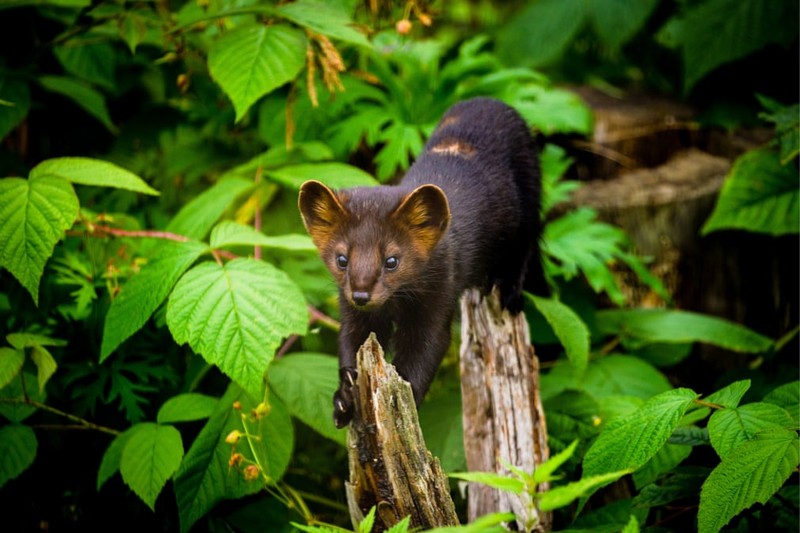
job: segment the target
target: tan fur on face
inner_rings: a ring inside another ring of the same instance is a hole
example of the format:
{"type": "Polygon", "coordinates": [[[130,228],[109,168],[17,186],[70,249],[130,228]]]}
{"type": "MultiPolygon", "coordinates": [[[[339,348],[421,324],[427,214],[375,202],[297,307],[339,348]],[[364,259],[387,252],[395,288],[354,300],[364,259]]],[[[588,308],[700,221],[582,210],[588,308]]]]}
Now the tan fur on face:
{"type": "Polygon", "coordinates": [[[461,156],[467,158],[472,157],[476,152],[476,148],[466,142],[457,140],[457,139],[448,138],[443,140],[431,149],[432,153],[461,156]]]}
{"type": "Polygon", "coordinates": [[[443,236],[449,224],[450,218],[450,212],[448,202],[445,194],[439,187],[432,185],[421,185],[407,195],[392,215],[393,221],[401,227],[403,227],[410,237],[410,241],[416,252],[422,258],[427,259],[433,248],[443,236]]]}
{"type": "Polygon", "coordinates": [[[337,230],[348,219],[348,213],[335,193],[321,182],[311,180],[306,182],[301,186],[298,203],[304,224],[312,240],[319,250],[327,249],[337,230]]]}

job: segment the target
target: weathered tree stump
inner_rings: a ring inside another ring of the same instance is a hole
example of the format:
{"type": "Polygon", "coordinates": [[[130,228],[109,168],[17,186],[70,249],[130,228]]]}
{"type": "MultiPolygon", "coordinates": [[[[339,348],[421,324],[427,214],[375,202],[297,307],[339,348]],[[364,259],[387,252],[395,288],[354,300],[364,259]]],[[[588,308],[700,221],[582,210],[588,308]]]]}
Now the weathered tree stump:
{"type": "Polygon", "coordinates": [[[427,450],[419,425],[416,407],[411,388],[384,359],[384,352],[373,333],[360,348],[357,357],[356,407],[354,416],[348,431],[348,448],[350,480],[346,485],[348,503],[352,520],[355,526],[372,506],[377,506],[374,531],[384,531],[407,516],[411,516],[411,526],[424,529],[459,524],[450,492],[448,480],[437,459],[427,450]]]}
{"type": "MultiPolygon", "coordinates": [[[[523,313],[513,316],[501,308],[495,291],[485,297],[476,289],[469,289],[462,297],[461,351],[460,356],[465,449],[468,470],[507,474],[506,463],[530,472],[549,457],[545,419],[539,392],[539,374],[538,361],[530,343],[529,328],[523,313]]],[[[468,512],[469,522],[486,513],[510,511],[516,514],[519,530],[525,530],[532,526],[534,531],[550,531],[551,515],[529,507],[525,498],[473,483],[468,488],[468,512]]],[[[544,484],[538,487],[541,492],[549,488],[544,484]]]]}

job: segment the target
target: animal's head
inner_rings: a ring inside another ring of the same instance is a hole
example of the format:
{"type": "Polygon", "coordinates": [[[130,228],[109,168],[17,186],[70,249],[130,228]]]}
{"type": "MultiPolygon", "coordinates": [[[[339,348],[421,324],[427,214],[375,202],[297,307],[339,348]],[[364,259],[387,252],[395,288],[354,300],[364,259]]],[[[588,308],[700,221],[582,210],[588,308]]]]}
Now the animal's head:
{"type": "Polygon", "coordinates": [[[300,189],[299,206],[305,226],[327,267],[332,273],[348,301],[356,308],[366,310],[379,308],[398,290],[425,275],[432,252],[445,233],[449,224],[450,212],[446,196],[438,186],[422,185],[407,193],[394,187],[360,188],[336,193],[318,181],[306,181],[300,189]]]}

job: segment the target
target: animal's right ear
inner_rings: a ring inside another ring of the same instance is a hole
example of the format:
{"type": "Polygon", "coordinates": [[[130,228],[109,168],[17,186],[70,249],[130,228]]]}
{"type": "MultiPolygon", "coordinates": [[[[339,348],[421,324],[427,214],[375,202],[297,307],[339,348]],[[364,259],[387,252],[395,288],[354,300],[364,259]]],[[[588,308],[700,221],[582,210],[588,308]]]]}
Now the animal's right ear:
{"type": "Polygon", "coordinates": [[[299,209],[305,226],[315,245],[321,250],[325,248],[337,229],[348,218],[348,213],[335,193],[329,188],[317,180],[309,180],[301,185],[298,202],[299,209]]]}

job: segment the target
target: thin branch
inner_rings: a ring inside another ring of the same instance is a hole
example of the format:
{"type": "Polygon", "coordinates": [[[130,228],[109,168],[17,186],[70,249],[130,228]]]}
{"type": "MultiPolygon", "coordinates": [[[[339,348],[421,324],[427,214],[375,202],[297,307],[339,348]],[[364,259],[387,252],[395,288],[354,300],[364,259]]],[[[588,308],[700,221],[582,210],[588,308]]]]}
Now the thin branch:
{"type": "MultiPolygon", "coordinates": [[[[38,401],[29,398],[25,399],[13,398],[1,398],[0,403],[23,404],[31,406],[60,416],[77,423],[83,429],[91,429],[113,435],[119,435],[121,431],[97,424],[85,419],[58,409],[38,401]]],[[[73,426],[68,426],[63,429],[79,429],[73,426]]]]}
{"type": "Polygon", "coordinates": [[[127,230],[101,225],[92,225],[90,232],[83,231],[71,230],[67,232],[68,235],[77,236],[82,236],[103,237],[109,235],[120,237],[130,237],[157,238],[182,242],[189,241],[188,237],[178,234],[170,232],[150,230],[127,230]]]}

